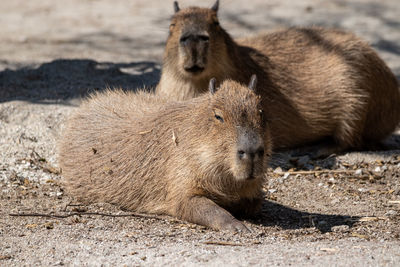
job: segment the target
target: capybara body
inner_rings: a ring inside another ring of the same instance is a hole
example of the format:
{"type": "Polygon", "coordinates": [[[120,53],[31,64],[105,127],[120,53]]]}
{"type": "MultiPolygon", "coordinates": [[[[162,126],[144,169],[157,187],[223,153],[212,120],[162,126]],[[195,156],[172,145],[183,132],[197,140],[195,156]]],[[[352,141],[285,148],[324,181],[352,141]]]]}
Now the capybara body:
{"type": "Polygon", "coordinates": [[[205,84],[213,76],[219,81],[229,78],[241,82],[247,81],[252,73],[256,73],[258,78],[257,93],[261,96],[263,108],[269,120],[274,148],[278,149],[299,146],[332,136],[338,149],[361,148],[371,143],[377,143],[394,131],[400,120],[400,95],[397,79],[390,70],[369,45],[352,34],[338,30],[313,27],[309,28],[292,28],[234,41],[219,24],[217,16],[218,0],[212,9],[193,7],[180,10],[176,7],[176,12],[172,19],[163,61],[162,75],[156,91],[173,99],[187,99],[204,93],[205,84]]]}
{"type": "Polygon", "coordinates": [[[108,202],[133,211],[148,213],[165,214],[216,229],[247,230],[245,226],[231,215],[248,216],[254,215],[259,209],[263,198],[262,185],[266,164],[271,146],[268,140],[266,127],[263,123],[258,96],[251,90],[233,81],[225,81],[214,94],[212,88],[214,84],[210,81],[210,92],[196,99],[180,102],[170,102],[165,99],[143,92],[134,93],[118,91],[109,91],[91,96],[69,120],[59,143],[59,161],[67,190],[83,202],[108,202]]]}

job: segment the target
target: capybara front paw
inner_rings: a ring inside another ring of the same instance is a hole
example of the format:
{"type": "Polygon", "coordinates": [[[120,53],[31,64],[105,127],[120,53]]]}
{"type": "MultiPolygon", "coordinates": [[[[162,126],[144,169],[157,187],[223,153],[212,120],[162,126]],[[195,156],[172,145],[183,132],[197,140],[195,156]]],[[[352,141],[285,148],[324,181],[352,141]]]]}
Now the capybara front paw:
{"type": "Polygon", "coordinates": [[[228,222],[223,226],[221,230],[226,231],[228,231],[238,233],[249,233],[251,232],[249,228],[248,228],[241,222],[235,219],[230,222],[228,222]]]}

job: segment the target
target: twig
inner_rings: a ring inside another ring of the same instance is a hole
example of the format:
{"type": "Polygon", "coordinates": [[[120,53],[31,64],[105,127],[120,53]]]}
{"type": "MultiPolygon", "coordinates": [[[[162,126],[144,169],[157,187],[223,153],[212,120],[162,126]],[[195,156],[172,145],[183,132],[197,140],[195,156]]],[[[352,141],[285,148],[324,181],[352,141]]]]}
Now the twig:
{"type": "Polygon", "coordinates": [[[237,243],[228,242],[222,241],[205,241],[207,242],[203,242],[203,244],[209,245],[213,245],[230,246],[243,246],[243,244],[237,243]]]}
{"type": "Polygon", "coordinates": [[[9,214],[9,216],[18,217],[37,217],[58,218],[66,218],[74,216],[83,216],[81,215],[89,216],[93,215],[95,216],[116,217],[136,217],[150,219],[157,219],[162,220],[160,217],[148,215],[138,214],[134,213],[124,214],[110,214],[106,213],[88,212],[77,212],[73,213],[69,213],[64,215],[56,214],[51,214],[31,213],[13,213],[9,214]]]}
{"type": "Polygon", "coordinates": [[[286,173],[288,173],[292,175],[295,174],[313,174],[330,173],[347,173],[352,174],[350,173],[355,173],[355,170],[311,170],[307,171],[294,171],[280,172],[276,172],[273,174],[278,174],[283,175],[286,173]]]}
{"type": "Polygon", "coordinates": [[[152,129],[149,130],[138,132],[139,135],[144,135],[148,133],[152,132],[152,129]]]}

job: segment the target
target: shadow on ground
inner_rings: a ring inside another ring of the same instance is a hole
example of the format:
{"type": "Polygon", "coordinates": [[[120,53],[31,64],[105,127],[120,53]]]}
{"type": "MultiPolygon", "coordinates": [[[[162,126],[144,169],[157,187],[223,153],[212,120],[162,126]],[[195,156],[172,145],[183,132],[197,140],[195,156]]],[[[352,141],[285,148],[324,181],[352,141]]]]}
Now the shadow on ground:
{"type": "Polygon", "coordinates": [[[277,226],[283,229],[303,229],[313,227],[315,227],[323,233],[330,232],[332,231],[332,227],[336,226],[345,225],[352,227],[354,223],[358,221],[360,217],[356,216],[342,215],[333,215],[316,213],[312,213],[301,211],[270,201],[264,201],[262,209],[262,213],[259,219],[254,220],[253,223],[270,227],[277,226]]]}
{"type": "Polygon", "coordinates": [[[102,90],[109,88],[122,88],[126,90],[134,90],[145,87],[150,88],[155,86],[159,79],[160,73],[160,65],[154,62],[145,61],[126,63],[97,62],[92,60],[82,59],[58,59],[41,65],[38,67],[25,67],[15,70],[6,69],[0,72],[0,103],[13,100],[23,100],[35,103],[48,103],[61,102],[68,99],[82,97],[93,91],[102,90]]]}

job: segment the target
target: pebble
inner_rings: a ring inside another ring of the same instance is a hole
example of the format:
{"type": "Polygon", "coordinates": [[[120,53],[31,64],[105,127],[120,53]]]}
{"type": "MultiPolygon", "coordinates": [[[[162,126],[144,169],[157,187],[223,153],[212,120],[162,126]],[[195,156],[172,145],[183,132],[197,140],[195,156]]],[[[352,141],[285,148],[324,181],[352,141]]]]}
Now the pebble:
{"type": "Polygon", "coordinates": [[[380,173],[379,172],[383,171],[380,169],[382,168],[378,166],[378,168],[377,166],[374,170],[374,172],[380,173]]]}
{"type": "Polygon", "coordinates": [[[355,175],[361,175],[362,173],[362,169],[358,169],[355,171],[355,175]]]}
{"type": "Polygon", "coordinates": [[[332,232],[339,233],[348,232],[350,229],[351,228],[347,225],[336,225],[338,226],[334,226],[331,228],[332,232]]]}
{"type": "Polygon", "coordinates": [[[331,204],[334,204],[332,205],[339,203],[340,201],[337,197],[335,200],[334,198],[331,202],[331,204]]]}
{"type": "Polygon", "coordinates": [[[390,210],[383,215],[389,217],[395,216],[399,213],[398,212],[394,210],[390,210]]]}
{"type": "Polygon", "coordinates": [[[283,175],[282,179],[284,180],[288,178],[290,174],[291,173],[287,172],[283,175]]]}

